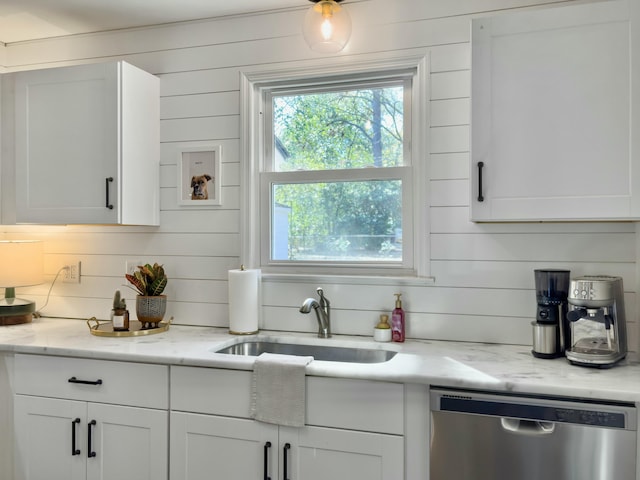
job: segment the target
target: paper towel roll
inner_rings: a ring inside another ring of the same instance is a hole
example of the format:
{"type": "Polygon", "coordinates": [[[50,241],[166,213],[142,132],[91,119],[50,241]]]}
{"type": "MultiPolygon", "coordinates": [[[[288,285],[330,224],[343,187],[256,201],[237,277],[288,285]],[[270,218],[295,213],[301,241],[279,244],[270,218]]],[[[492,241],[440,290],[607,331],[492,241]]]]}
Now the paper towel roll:
{"type": "Polygon", "coordinates": [[[257,333],[260,308],[260,269],[241,269],[228,271],[229,313],[229,332],[232,334],[248,334],[257,333]]]}

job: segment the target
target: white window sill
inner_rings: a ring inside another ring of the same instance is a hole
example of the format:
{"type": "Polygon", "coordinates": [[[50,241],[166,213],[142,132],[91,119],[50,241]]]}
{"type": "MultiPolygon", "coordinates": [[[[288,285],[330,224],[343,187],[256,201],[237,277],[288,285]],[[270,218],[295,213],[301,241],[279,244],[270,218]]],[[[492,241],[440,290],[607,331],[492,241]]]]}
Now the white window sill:
{"type": "Polygon", "coordinates": [[[314,282],[320,284],[341,284],[364,285],[384,285],[397,286],[401,285],[414,286],[425,286],[435,284],[435,277],[374,276],[352,275],[301,274],[288,274],[266,273],[263,272],[261,276],[262,282],[271,283],[295,283],[300,282],[309,283],[314,282]]]}

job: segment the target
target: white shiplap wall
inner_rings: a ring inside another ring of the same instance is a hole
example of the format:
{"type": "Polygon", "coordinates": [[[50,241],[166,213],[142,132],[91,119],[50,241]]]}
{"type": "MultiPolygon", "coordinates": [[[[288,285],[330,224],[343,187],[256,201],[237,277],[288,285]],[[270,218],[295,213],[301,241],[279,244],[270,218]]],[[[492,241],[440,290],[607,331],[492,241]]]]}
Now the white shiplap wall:
{"type": "MultiPolygon", "coordinates": [[[[632,349],[637,351],[636,300],[636,227],[630,223],[473,224],[469,222],[469,120],[470,68],[469,23],[471,16],[554,3],[567,4],[572,1],[542,0],[368,0],[349,2],[354,26],[352,40],[346,51],[328,59],[308,51],[299,31],[306,5],[298,9],[254,16],[250,15],[9,45],[1,50],[0,60],[8,72],[121,58],[161,77],[161,227],[2,226],[4,238],[41,238],[46,240],[46,270],[50,283],[18,292],[33,297],[42,305],[54,273],[69,258],[82,260],[82,284],[76,285],[56,283],[45,315],[106,318],[114,290],[122,287],[126,259],[163,262],[171,278],[167,291],[170,299],[169,312],[179,324],[227,326],[227,270],[240,265],[240,122],[239,73],[248,70],[296,67],[296,62],[351,62],[383,56],[421,53],[430,57],[430,134],[428,138],[431,205],[424,206],[430,218],[430,239],[424,239],[436,283],[426,286],[323,284],[333,308],[334,332],[370,335],[379,313],[393,309],[393,292],[402,291],[408,315],[408,337],[530,344],[530,322],[534,316],[533,268],[569,268],[574,275],[599,273],[624,276],[632,349]],[[178,207],[176,199],[176,163],[178,148],[212,143],[223,145],[222,207],[178,207]]],[[[271,282],[263,284],[263,329],[315,331],[315,318],[297,313],[301,300],[314,294],[316,283],[271,282]]],[[[7,117],[11,102],[5,87],[3,98],[2,223],[12,222],[10,167],[13,149],[7,117]]],[[[134,294],[125,289],[131,306],[134,294]]]]}

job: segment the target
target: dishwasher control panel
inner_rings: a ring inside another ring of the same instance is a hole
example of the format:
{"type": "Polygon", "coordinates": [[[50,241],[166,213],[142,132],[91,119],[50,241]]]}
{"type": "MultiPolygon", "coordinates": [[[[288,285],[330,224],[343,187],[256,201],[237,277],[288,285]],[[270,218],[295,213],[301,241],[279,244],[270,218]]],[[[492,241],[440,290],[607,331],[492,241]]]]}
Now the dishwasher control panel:
{"type": "Polygon", "coordinates": [[[634,404],[608,403],[594,403],[564,398],[534,397],[524,397],[512,395],[499,395],[482,392],[462,391],[444,391],[432,390],[432,410],[472,414],[537,421],[567,423],[587,426],[636,430],[636,410],[634,404]]]}
{"type": "Polygon", "coordinates": [[[551,416],[555,416],[555,420],[549,421],[556,421],[595,426],[618,428],[625,428],[626,423],[624,413],[618,413],[606,412],[595,410],[583,410],[562,408],[546,407],[552,409],[551,416]]]}

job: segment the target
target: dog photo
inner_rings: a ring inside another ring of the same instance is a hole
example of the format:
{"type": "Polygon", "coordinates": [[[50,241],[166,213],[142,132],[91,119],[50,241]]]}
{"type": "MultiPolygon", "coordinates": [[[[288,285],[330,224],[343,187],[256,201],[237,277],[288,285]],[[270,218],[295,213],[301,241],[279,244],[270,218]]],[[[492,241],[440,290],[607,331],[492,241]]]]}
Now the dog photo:
{"type": "Polygon", "coordinates": [[[197,149],[182,149],[179,161],[180,180],[178,191],[178,204],[183,205],[191,205],[195,206],[206,205],[220,205],[220,146],[197,149]]]}
{"type": "Polygon", "coordinates": [[[209,200],[208,189],[208,182],[212,181],[213,177],[207,173],[202,175],[197,175],[192,177],[191,182],[191,200],[209,200]]]}

